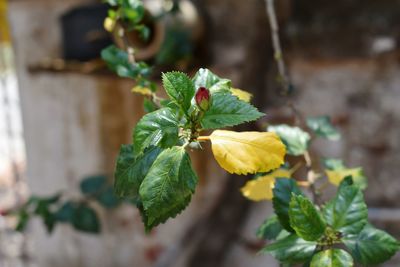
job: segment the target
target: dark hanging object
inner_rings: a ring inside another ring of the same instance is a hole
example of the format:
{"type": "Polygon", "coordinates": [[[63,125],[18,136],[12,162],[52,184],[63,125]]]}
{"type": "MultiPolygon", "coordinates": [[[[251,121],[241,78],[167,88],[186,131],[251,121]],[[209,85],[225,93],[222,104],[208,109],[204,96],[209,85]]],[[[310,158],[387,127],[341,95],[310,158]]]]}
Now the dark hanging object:
{"type": "Polygon", "coordinates": [[[111,44],[112,42],[110,35],[103,29],[103,22],[107,15],[108,5],[104,4],[93,4],[75,8],[70,10],[61,17],[64,59],[69,60],[74,60],[85,61],[99,57],[101,50],[111,44]]]}

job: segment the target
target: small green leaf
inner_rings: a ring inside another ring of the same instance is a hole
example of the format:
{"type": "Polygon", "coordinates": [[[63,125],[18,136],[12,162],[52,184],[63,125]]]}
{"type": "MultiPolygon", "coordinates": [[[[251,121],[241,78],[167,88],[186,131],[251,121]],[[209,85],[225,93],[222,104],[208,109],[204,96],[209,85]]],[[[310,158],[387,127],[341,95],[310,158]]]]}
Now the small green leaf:
{"type": "Polygon", "coordinates": [[[223,79],[219,77],[210,71],[211,70],[201,68],[196,74],[193,79],[194,84],[196,88],[203,87],[207,88],[210,92],[214,93],[218,91],[222,91],[229,92],[231,88],[231,81],[227,79],[223,79]]]}
{"type": "Polygon", "coordinates": [[[204,116],[201,122],[203,129],[214,129],[227,127],[237,125],[242,123],[256,120],[265,114],[260,112],[254,107],[250,104],[240,100],[234,96],[229,93],[218,92],[211,95],[212,102],[211,106],[204,116]]]}
{"type": "Polygon", "coordinates": [[[352,256],[347,252],[341,249],[329,249],[320,252],[314,255],[312,259],[310,267],[351,267],[354,265],[352,256]]]}
{"type": "Polygon", "coordinates": [[[306,122],[308,127],[312,130],[313,130],[316,135],[331,140],[336,140],[340,139],[341,135],[340,134],[334,127],[331,122],[330,118],[327,116],[317,116],[319,117],[315,117],[307,118],[306,122]]]}
{"type": "Polygon", "coordinates": [[[133,140],[136,153],[140,154],[148,147],[153,146],[157,146],[167,148],[174,146],[177,142],[179,138],[179,131],[178,122],[174,114],[171,109],[167,108],[163,108],[145,115],[142,118],[135,127],[134,132],[133,140]]]}
{"type": "Polygon", "coordinates": [[[272,199],[274,210],[283,228],[290,232],[294,232],[293,228],[290,226],[289,213],[288,214],[289,209],[289,205],[291,198],[293,192],[297,195],[303,194],[299,188],[296,183],[296,181],[292,179],[280,178],[275,181],[275,185],[273,189],[273,199],[272,199]]]}
{"type": "Polygon", "coordinates": [[[323,160],[323,164],[326,169],[331,170],[342,170],[346,168],[343,161],[344,160],[332,158],[324,158],[323,160]]]}
{"type": "Polygon", "coordinates": [[[287,150],[287,154],[297,156],[304,154],[308,148],[311,139],[309,134],[301,129],[297,127],[292,127],[284,124],[282,125],[268,126],[268,131],[274,132],[278,134],[281,139],[286,146],[287,150]]]}
{"type": "Polygon", "coordinates": [[[184,111],[188,111],[191,106],[191,101],[195,93],[195,88],[193,83],[189,77],[185,74],[180,72],[169,72],[167,73],[163,73],[162,78],[164,87],[167,93],[175,102],[181,106],[184,111]]]}
{"type": "Polygon", "coordinates": [[[388,260],[399,250],[400,246],[399,242],[389,234],[381,230],[375,228],[371,225],[367,224],[361,232],[357,235],[351,235],[347,236],[342,239],[343,243],[348,247],[352,255],[356,261],[362,264],[367,266],[372,265],[376,265],[384,262],[388,260]]]}
{"type": "Polygon", "coordinates": [[[260,252],[263,253],[269,253],[273,256],[278,260],[287,263],[303,263],[311,258],[316,248],[317,243],[304,240],[300,238],[294,234],[288,236],[278,240],[275,242],[263,248],[260,252]]]}
{"type": "Polygon", "coordinates": [[[16,231],[23,232],[26,228],[29,221],[30,217],[29,213],[24,209],[22,209],[18,214],[18,222],[16,227],[16,231]]]}
{"type": "Polygon", "coordinates": [[[136,157],[134,150],[133,145],[122,145],[120,151],[117,161],[115,174],[115,178],[114,189],[116,194],[121,197],[129,197],[136,198],[138,197],[139,189],[141,183],[155,160],[160,153],[162,149],[157,147],[151,147],[146,150],[141,156],[136,157]]]}
{"type": "Polygon", "coordinates": [[[265,220],[261,226],[258,229],[256,234],[258,238],[263,239],[273,240],[276,239],[279,234],[283,229],[276,215],[274,215],[269,218],[265,220]]]}
{"type": "Polygon", "coordinates": [[[102,59],[106,62],[109,69],[115,72],[121,77],[136,79],[140,76],[148,76],[151,71],[150,67],[144,62],[130,63],[129,60],[128,54],[124,51],[120,49],[113,45],[112,45],[102,50],[101,55],[102,59]]]}
{"type": "Polygon", "coordinates": [[[103,175],[99,175],[97,176],[92,176],[85,178],[81,181],[80,186],[81,192],[85,195],[92,195],[100,192],[106,188],[107,184],[107,177],[103,175]]]}
{"type": "Polygon", "coordinates": [[[191,197],[195,190],[198,179],[192,168],[190,158],[184,148],[175,146],[162,152],[155,161],[142,183],[139,190],[140,197],[142,201],[144,213],[146,217],[146,229],[148,230],[157,225],[164,222],[169,218],[174,217],[178,214],[189,204],[191,197]]]}
{"type": "Polygon", "coordinates": [[[326,226],[319,213],[312,202],[307,198],[300,195],[296,195],[292,193],[292,196],[289,207],[289,211],[290,225],[301,238],[308,241],[316,241],[324,234],[326,226]]]}
{"type": "Polygon", "coordinates": [[[328,225],[329,225],[334,229],[342,233],[347,234],[357,234],[363,229],[367,222],[368,214],[367,207],[364,201],[362,193],[360,189],[353,185],[349,185],[346,178],[339,187],[336,196],[324,206],[323,211],[324,217],[328,225]]]}
{"type": "Polygon", "coordinates": [[[110,209],[117,207],[120,203],[120,202],[119,198],[115,195],[114,190],[111,186],[107,186],[105,190],[104,190],[95,197],[98,202],[105,208],[110,209]]]}
{"type": "Polygon", "coordinates": [[[76,208],[77,204],[71,201],[69,201],[65,203],[56,211],[55,216],[56,220],[62,222],[71,222],[76,208]]]}
{"type": "Polygon", "coordinates": [[[79,204],[81,205],[77,206],[74,212],[72,219],[72,224],[76,230],[79,230],[84,232],[95,233],[99,233],[100,231],[100,223],[98,217],[96,213],[93,209],[88,206],[84,204],[79,204]]]}

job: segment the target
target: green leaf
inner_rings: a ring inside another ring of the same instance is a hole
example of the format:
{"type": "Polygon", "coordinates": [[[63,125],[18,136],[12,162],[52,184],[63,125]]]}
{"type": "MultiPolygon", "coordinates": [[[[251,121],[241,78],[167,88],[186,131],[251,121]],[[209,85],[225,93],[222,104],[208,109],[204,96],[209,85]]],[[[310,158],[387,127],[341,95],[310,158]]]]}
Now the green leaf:
{"type": "Polygon", "coordinates": [[[303,263],[311,258],[316,248],[317,243],[304,240],[300,238],[294,234],[292,234],[271,244],[263,248],[260,252],[263,253],[269,253],[273,256],[278,260],[287,263],[303,263]]]}
{"type": "Polygon", "coordinates": [[[116,194],[121,197],[130,197],[137,198],[139,193],[139,187],[150,168],[157,157],[160,153],[162,149],[157,147],[153,147],[149,148],[140,156],[136,157],[134,150],[133,145],[122,145],[120,151],[117,161],[115,174],[115,178],[114,189],[116,194]]]}
{"type": "Polygon", "coordinates": [[[184,148],[175,146],[162,152],[155,161],[142,183],[139,190],[140,197],[142,201],[147,224],[146,229],[148,230],[157,225],[164,222],[170,217],[174,217],[184,209],[189,204],[191,197],[195,190],[198,179],[192,168],[190,158],[184,148]]]}
{"type": "Polygon", "coordinates": [[[296,183],[296,181],[292,179],[280,178],[281,179],[276,179],[274,188],[273,189],[273,199],[272,199],[274,210],[283,228],[290,232],[294,232],[293,228],[290,226],[289,213],[288,214],[290,199],[291,201],[292,192],[298,195],[303,194],[299,188],[296,183]]]}
{"type": "Polygon", "coordinates": [[[211,95],[212,102],[211,106],[204,116],[201,122],[203,129],[214,129],[237,125],[246,122],[252,121],[257,119],[264,115],[264,114],[260,112],[254,107],[250,104],[240,100],[236,97],[230,94],[221,92],[218,92],[211,95]]]}
{"type": "Polygon", "coordinates": [[[108,67],[115,72],[121,77],[136,79],[140,76],[148,76],[151,71],[150,67],[144,62],[130,63],[129,60],[128,54],[124,51],[120,49],[113,45],[112,45],[102,50],[101,55],[102,59],[106,62],[108,67]]]}
{"type": "Polygon", "coordinates": [[[331,122],[330,118],[327,116],[317,116],[319,117],[315,117],[307,118],[306,122],[308,127],[312,130],[313,130],[316,135],[320,137],[326,138],[330,140],[336,140],[340,139],[341,135],[340,134],[334,127],[331,122]]]}
{"type": "Polygon", "coordinates": [[[30,217],[29,213],[24,209],[22,209],[18,214],[18,222],[16,227],[16,231],[23,232],[26,228],[29,221],[30,217]]]}
{"type": "Polygon", "coordinates": [[[175,102],[181,106],[184,111],[188,111],[191,106],[191,101],[195,93],[195,88],[193,83],[189,77],[185,74],[180,72],[169,72],[167,73],[163,73],[162,78],[164,87],[167,93],[175,102]]]}
{"type": "Polygon", "coordinates": [[[145,115],[142,118],[135,127],[133,139],[136,153],[141,154],[147,147],[154,146],[158,146],[164,148],[168,148],[174,146],[177,142],[179,138],[179,129],[178,122],[174,114],[171,109],[167,108],[163,108],[145,115]]]}
{"type": "Polygon", "coordinates": [[[323,164],[326,169],[331,170],[342,170],[346,168],[343,161],[344,160],[332,158],[324,158],[323,160],[323,164]]]}
{"type": "Polygon", "coordinates": [[[55,216],[56,220],[62,222],[71,222],[76,208],[77,204],[71,201],[69,201],[65,203],[56,211],[55,216]]]}
{"type": "Polygon", "coordinates": [[[100,231],[100,223],[98,217],[96,213],[93,209],[88,206],[84,204],[79,204],[81,205],[77,206],[73,214],[72,220],[72,224],[75,229],[78,230],[85,232],[92,233],[99,233],[100,231]]]}
{"type": "Polygon", "coordinates": [[[367,222],[368,216],[368,210],[363,198],[363,195],[360,189],[353,185],[349,185],[346,178],[339,187],[336,196],[324,206],[323,211],[324,217],[328,225],[329,225],[334,229],[342,233],[347,234],[357,234],[363,229],[367,222]]]}
{"type": "Polygon", "coordinates": [[[81,192],[85,195],[91,195],[96,194],[100,192],[106,188],[107,184],[107,177],[103,175],[100,175],[96,176],[91,176],[86,178],[81,181],[80,186],[81,192]]]}
{"type": "Polygon", "coordinates": [[[216,93],[214,92],[220,91],[229,92],[231,88],[231,81],[227,79],[223,79],[219,77],[207,69],[201,68],[196,74],[193,79],[194,84],[196,89],[200,87],[204,87],[210,90],[211,93],[216,93]]]}
{"type": "Polygon", "coordinates": [[[104,190],[96,196],[96,200],[105,208],[110,209],[117,207],[120,203],[120,202],[119,198],[115,195],[114,190],[111,186],[107,186],[105,190],[104,190]]]}
{"type": "Polygon", "coordinates": [[[290,225],[301,238],[308,241],[316,241],[324,234],[326,226],[324,222],[319,213],[312,202],[307,198],[301,195],[296,195],[292,193],[292,197],[289,206],[289,211],[290,225]]]}
{"type": "Polygon", "coordinates": [[[347,252],[341,249],[329,249],[320,252],[314,255],[312,259],[310,267],[352,267],[354,263],[353,264],[353,259],[351,255],[347,252]]]}
{"type": "Polygon", "coordinates": [[[281,139],[286,146],[287,150],[287,154],[297,156],[304,154],[308,148],[311,139],[309,134],[301,129],[297,127],[292,127],[284,124],[282,125],[268,126],[268,131],[274,132],[278,134],[281,139]]]}
{"type": "Polygon", "coordinates": [[[149,113],[157,110],[158,108],[156,104],[150,100],[146,98],[145,98],[143,103],[144,111],[147,113],[149,113]]]}
{"type": "Polygon", "coordinates": [[[261,226],[258,229],[256,234],[258,238],[263,239],[273,240],[276,239],[279,234],[283,229],[283,228],[279,221],[277,216],[275,215],[274,215],[269,218],[265,220],[261,226]]]}
{"type": "Polygon", "coordinates": [[[126,20],[127,20],[132,24],[134,25],[142,20],[144,16],[145,12],[145,10],[143,4],[141,0],[120,0],[120,4],[122,8],[121,10],[122,12],[122,17],[126,20]]]}
{"type": "Polygon", "coordinates": [[[384,262],[388,260],[399,250],[400,246],[399,242],[389,234],[381,230],[375,228],[371,225],[367,224],[361,232],[357,235],[351,235],[347,236],[342,239],[343,243],[348,247],[354,259],[358,262],[364,265],[376,265],[384,262]]]}

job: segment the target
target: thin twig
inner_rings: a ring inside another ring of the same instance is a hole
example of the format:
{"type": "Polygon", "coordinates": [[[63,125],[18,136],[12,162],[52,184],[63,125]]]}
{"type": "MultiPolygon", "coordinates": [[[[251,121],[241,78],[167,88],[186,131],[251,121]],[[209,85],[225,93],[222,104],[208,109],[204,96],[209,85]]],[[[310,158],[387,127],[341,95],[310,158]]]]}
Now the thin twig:
{"type": "MultiPolygon", "coordinates": [[[[271,34],[274,52],[274,58],[277,64],[279,74],[279,78],[278,80],[282,88],[282,95],[288,97],[290,90],[291,84],[290,80],[284,60],[279,35],[279,28],[276,14],[274,4],[274,0],[265,0],[267,13],[271,29],[271,34]]],[[[315,182],[317,178],[316,172],[313,169],[312,158],[307,150],[304,154],[304,158],[306,162],[307,174],[307,180],[309,184],[309,188],[312,194],[315,203],[319,205],[319,194],[315,186],[315,182]]],[[[296,125],[307,127],[305,121],[304,116],[301,111],[296,108],[292,100],[289,97],[287,100],[287,105],[291,110],[296,121],[296,125]]]]}

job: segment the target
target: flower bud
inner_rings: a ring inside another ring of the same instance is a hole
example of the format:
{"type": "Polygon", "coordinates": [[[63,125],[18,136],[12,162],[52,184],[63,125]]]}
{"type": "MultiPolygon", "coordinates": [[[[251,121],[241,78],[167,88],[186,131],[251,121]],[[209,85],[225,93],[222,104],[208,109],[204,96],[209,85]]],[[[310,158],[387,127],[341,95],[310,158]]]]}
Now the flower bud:
{"type": "Polygon", "coordinates": [[[199,87],[196,93],[195,98],[196,103],[199,108],[203,111],[207,111],[209,108],[211,104],[211,99],[210,93],[208,89],[204,87],[199,87]]]}

